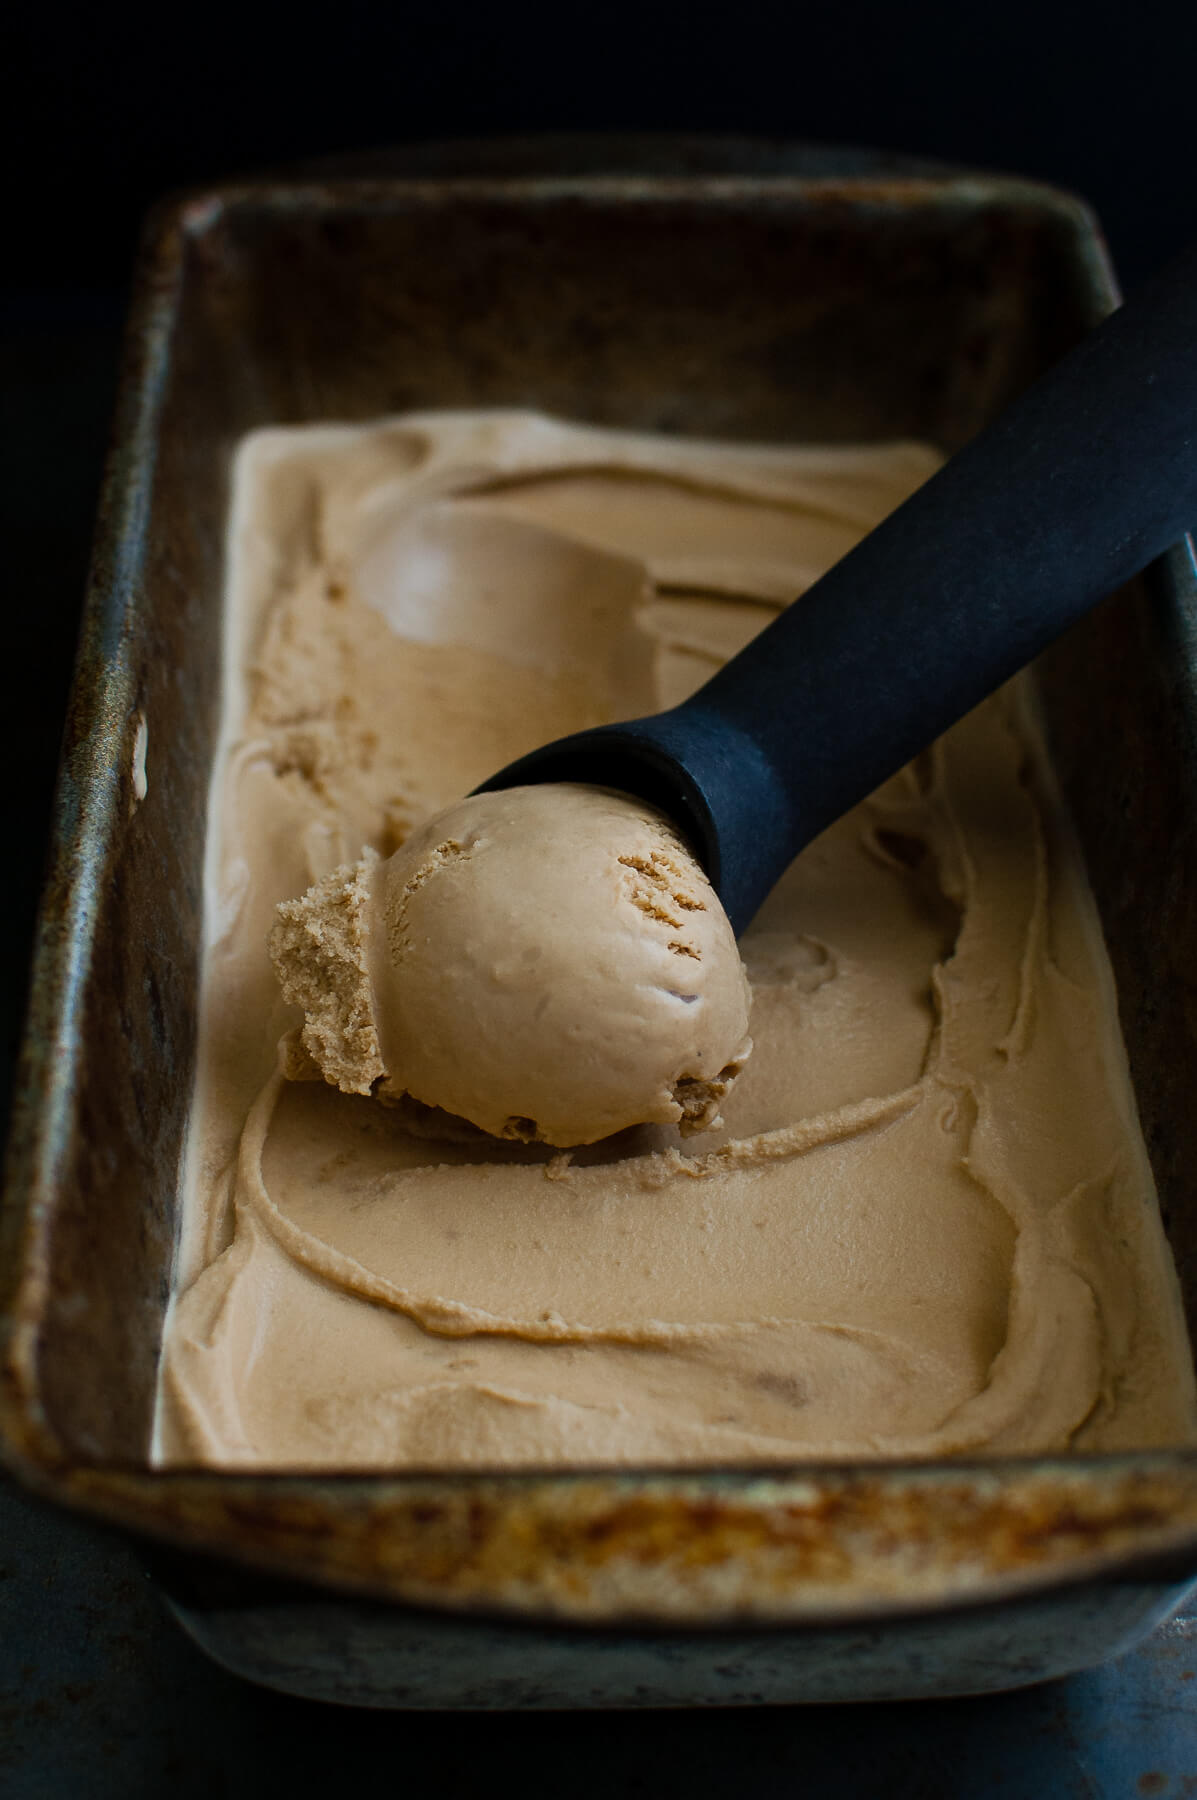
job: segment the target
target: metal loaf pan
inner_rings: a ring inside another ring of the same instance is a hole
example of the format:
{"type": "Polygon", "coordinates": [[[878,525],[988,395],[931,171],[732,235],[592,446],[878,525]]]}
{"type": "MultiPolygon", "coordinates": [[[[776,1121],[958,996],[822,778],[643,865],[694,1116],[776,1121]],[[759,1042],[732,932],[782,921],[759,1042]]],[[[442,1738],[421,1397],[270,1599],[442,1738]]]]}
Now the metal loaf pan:
{"type": "MultiPolygon", "coordinates": [[[[1080,1668],[1133,1642],[1174,1606],[1197,1571],[1197,1453],[1183,1452],[929,1465],[801,1466],[791,1471],[318,1477],[151,1470],[147,1454],[154,1375],[175,1239],[178,1174],[194,1058],[205,805],[217,718],[223,544],[232,447],[254,426],[443,406],[529,406],[613,425],[745,439],[861,440],[913,434],[953,451],[1114,302],[1115,288],[1091,214],[1072,197],[1016,180],[940,172],[861,154],[752,144],[603,142],[420,151],[366,172],[256,181],[181,199],[157,215],[141,268],[67,732],[3,1214],[3,1431],[9,1463],[36,1488],[156,1543],[175,1609],[197,1639],[234,1669],[293,1691],[373,1705],[536,1706],[741,1702],[978,1692],[1080,1668]]],[[[1073,632],[1040,665],[1049,719],[1107,930],[1137,1093],[1192,1323],[1197,1321],[1197,1148],[1189,1090],[1197,1064],[1197,878],[1192,557],[1182,548],[1073,632]]]]}

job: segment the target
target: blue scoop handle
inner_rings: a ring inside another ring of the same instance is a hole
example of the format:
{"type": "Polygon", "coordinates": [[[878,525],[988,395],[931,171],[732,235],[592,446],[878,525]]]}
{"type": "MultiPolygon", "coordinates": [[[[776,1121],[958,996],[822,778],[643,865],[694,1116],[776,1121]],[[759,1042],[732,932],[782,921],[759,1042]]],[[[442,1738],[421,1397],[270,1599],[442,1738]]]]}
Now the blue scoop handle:
{"type": "Polygon", "coordinates": [[[805,845],[1032,658],[1067,627],[1197,523],[1197,251],[1195,245],[1114,313],[691,697],[669,712],[560,739],[513,764],[483,785],[492,788],[546,780],[581,781],[634,793],[670,815],[693,843],[738,933],[747,925],[782,872],[805,845]]]}

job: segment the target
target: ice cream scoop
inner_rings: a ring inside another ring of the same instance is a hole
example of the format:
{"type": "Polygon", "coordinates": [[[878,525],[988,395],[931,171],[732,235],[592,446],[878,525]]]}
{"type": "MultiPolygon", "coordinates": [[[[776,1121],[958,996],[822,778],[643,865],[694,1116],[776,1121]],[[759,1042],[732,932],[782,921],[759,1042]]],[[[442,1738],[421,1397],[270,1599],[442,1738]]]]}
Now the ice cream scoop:
{"type": "Polygon", "coordinates": [[[815,836],[1044,648],[1053,638],[1197,523],[1197,251],[1195,246],[1117,311],[686,702],[664,713],[567,737],[524,756],[485,783],[491,789],[548,781],[592,783],[640,796],[671,817],[699,857],[738,934],[794,856],[815,836]]]}
{"type": "Polygon", "coordinates": [[[677,1123],[685,1133],[717,1126],[719,1103],[752,1047],[747,1034],[750,993],[730,926],[707,878],[673,828],[644,803],[591,787],[553,783],[468,797],[425,823],[385,863],[369,857],[282,906],[270,945],[286,997],[305,1008],[304,1044],[326,1080],[347,1091],[418,1100],[499,1137],[569,1146],[595,1141],[639,1122],[677,1123]]]}

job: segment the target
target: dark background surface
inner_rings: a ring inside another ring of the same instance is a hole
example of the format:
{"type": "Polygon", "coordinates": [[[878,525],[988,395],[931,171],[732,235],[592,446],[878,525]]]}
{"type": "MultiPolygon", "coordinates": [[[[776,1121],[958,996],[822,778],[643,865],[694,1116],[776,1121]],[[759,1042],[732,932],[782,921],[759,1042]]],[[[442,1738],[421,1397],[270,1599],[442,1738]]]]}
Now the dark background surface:
{"type": "MultiPolygon", "coordinates": [[[[1083,192],[1098,208],[1127,288],[1197,230],[1197,6],[914,5],[874,0],[767,5],[748,0],[709,15],[693,6],[576,2],[557,8],[340,2],[322,12],[213,0],[202,8],[63,4],[22,7],[0,50],[0,121],[9,180],[4,233],[9,271],[0,320],[4,601],[0,757],[7,771],[4,951],[0,959],[0,1095],[7,1101],[58,741],[112,395],[127,281],[142,213],[162,191],[290,161],[431,138],[536,132],[700,131],[870,145],[1044,178],[1083,192]]],[[[1196,1623],[1175,1626],[1123,1665],[1036,1693],[932,1706],[728,1714],[442,1720],[335,1713],[255,1692],[210,1667],[165,1618],[126,1547],[0,1487],[0,1792],[16,1796],[275,1793],[311,1777],[325,1786],[427,1781],[441,1759],[440,1792],[479,1794],[503,1778],[588,1793],[995,1795],[1125,1795],[1197,1793],[1196,1623]]]]}
{"type": "Polygon", "coordinates": [[[1122,265],[1134,275],[1169,244],[1197,234],[1193,105],[1197,12],[1190,4],[1010,0],[986,6],[892,0],[739,0],[719,8],[611,0],[539,5],[342,0],[324,9],[268,7],[255,0],[206,0],[204,7],[25,3],[12,26],[4,123],[12,136],[6,164],[17,178],[8,234],[20,243],[31,285],[120,287],[141,211],[163,189],[287,159],[428,138],[523,131],[722,131],[881,146],[1038,175],[1087,193],[1100,205],[1122,265]]]}

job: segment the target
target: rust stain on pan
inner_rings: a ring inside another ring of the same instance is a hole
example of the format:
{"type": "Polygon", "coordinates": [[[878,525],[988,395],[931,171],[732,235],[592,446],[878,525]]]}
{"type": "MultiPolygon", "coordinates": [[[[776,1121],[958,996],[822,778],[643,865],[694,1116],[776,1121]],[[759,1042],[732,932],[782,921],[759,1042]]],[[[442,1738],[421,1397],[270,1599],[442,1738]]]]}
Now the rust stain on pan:
{"type": "Polygon", "coordinates": [[[339,1479],[68,1470],[55,1487],[60,1497],[177,1545],[224,1554],[279,1574],[391,1600],[594,1622],[640,1620],[695,1625],[752,1619],[796,1622],[868,1617],[1013,1596],[1069,1581],[1124,1573],[1143,1558],[1192,1560],[1197,1553],[1197,1471],[1183,1455],[978,1467],[813,1469],[768,1478],[747,1474],[339,1479]]]}

